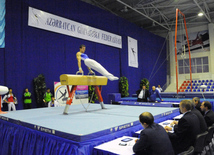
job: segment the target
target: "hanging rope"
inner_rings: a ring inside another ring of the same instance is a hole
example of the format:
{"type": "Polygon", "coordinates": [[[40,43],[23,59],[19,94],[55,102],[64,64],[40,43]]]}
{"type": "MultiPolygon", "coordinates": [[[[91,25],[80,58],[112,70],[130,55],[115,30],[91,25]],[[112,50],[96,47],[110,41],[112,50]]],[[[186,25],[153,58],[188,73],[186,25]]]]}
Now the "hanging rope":
{"type": "Polygon", "coordinates": [[[164,46],[164,45],[166,42],[167,38],[169,34],[169,33],[168,31],[166,38],[165,36],[165,40],[163,44],[160,52],[154,66],[150,75],[149,80],[150,82],[151,78],[151,77],[155,68],[161,54],[163,50],[164,46]]]}

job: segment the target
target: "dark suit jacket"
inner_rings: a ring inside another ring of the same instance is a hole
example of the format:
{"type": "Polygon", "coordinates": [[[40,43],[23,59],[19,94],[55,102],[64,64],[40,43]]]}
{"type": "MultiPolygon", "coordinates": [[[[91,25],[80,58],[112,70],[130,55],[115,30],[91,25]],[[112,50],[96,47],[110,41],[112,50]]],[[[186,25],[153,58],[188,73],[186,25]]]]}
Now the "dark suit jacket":
{"type": "Polygon", "coordinates": [[[187,150],[190,146],[194,146],[194,142],[196,138],[196,137],[200,132],[200,125],[199,120],[197,116],[191,112],[186,112],[183,117],[179,120],[177,127],[174,128],[174,133],[170,133],[168,132],[169,137],[172,143],[175,153],[177,154],[187,150]]]}
{"type": "Polygon", "coordinates": [[[140,89],[136,91],[137,97],[138,99],[136,100],[139,102],[148,102],[148,99],[147,99],[149,96],[149,90],[146,89],[145,94],[145,99],[142,99],[138,98],[138,97],[142,89],[140,89]]]}
{"type": "Polygon", "coordinates": [[[190,111],[197,116],[199,120],[200,126],[200,133],[202,133],[206,131],[207,131],[207,125],[203,116],[200,112],[201,111],[199,111],[195,108],[190,111]]]}
{"type": "Polygon", "coordinates": [[[140,136],[140,138],[133,147],[133,151],[134,151],[136,155],[173,155],[174,153],[170,140],[164,128],[158,124],[154,123],[152,125],[148,127],[141,131],[140,136]]]}
{"type": "Polygon", "coordinates": [[[196,109],[200,111],[203,116],[204,114],[205,113],[201,110],[200,105],[201,107],[201,102],[199,102],[195,107],[196,109]]]}
{"type": "Polygon", "coordinates": [[[208,127],[212,125],[214,122],[214,112],[211,110],[207,112],[204,116],[204,118],[206,122],[208,127]]]}

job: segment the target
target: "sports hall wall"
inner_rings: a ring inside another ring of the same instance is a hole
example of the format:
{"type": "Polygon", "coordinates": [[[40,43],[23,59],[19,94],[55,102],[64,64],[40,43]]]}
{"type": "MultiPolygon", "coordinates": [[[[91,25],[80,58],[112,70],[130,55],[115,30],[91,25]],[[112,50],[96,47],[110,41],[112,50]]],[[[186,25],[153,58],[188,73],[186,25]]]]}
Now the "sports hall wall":
{"type": "MultiPolygon", "coordinates": [[[[24,0],[6,0],[6,17],[5,48],[0,50],[0,61],[1,69],[0,84],[12,88],[15,95],[17,96],[19,104],[17,105],[17,109],[23,109],[23,104],[22,97],[24,89],[28,87],[30,92],[33,94],[33,107],[36,107],[33,83],[33,79],[40,74],[44,74],[47,87],[51,88],[52,93],[54,81],[59,81],[59,76],[62,74],[75,74],[78,69],[75,53],[79,50],[79,44],[86,44],[86,53],[90,58],[94,59],[100,63],[110,72],[116,76],[127,76],[129,83],[129,92],[131,96],[139,87],[140,80],[143,78],[149,79],[157,58],[163,46],[163,50],[153,72],[157,72],[150,81],[151,85],[164,85],[166,82],[166,64],[165,60],[166,56],[166,48],[164,44],[165,39],[157,36],[129,22],[110,13],[78,0],[24,0]],[[28,6],[84,24],[106,31],[117,34],[122,36],[122,49],[115,48],[105,45],[84,40],[27,26],[28,25],[28,6]],[[128,53],[127,36],[130,36],[138,41],[138,58],[139,68],[128,67],[128,53]]],[[[119,93],[118,82],[120,81],[109,81],[107,86],[103,87],[102,94],[105,102],[108,98],[107,93],[119,93]]],[[[87,73],[87,68],[82,64],[84,72],[87,73]]]]}
{"type": "MultiPolygon", "coordinates": [[[[210,24],[202,26],[191,28],[192,27],[187,27],[188,35],[194,34],[194,37],[189,36],[190,40],[190,43],[197,39],[197,37],[201,34],[203,35],[207,33],[209,37],[208,36],[207,40],[203,41],[203,46],[205,47],[198,46],[201,44],[194,45],[195,46],[199,48],[195,50],[191,48],[191,59],[195,59],[203,57],[208,57],[208,66],[209,71],[208,72],[204,72],[198,73],[192,72],[192,79],[195,80],[207,80],[214,79],[214,63],[213,59],[214,55],[214,24],[210,22],[210,24]]],[[[166,92],[176,92],[176,85],[175,58],[174,38],[175,33],[176,32],[172,31],[169,36],[170,64],[170,78],[171,83],[167,88],[166,92]]],[[[183,82],[185,80],[189,80],[190,78],[189,72],[188,74],[178,74],[178,85],[180,86],[183,82]]],[[[182,55],[178,55],[178,60],[187,59],[189,58],[189,54],[188,51],[184,57],[186,58],[181,57],[183,56],[182,55]]],[[[191,64],[194,66],[194,63],[191,64]]]]}

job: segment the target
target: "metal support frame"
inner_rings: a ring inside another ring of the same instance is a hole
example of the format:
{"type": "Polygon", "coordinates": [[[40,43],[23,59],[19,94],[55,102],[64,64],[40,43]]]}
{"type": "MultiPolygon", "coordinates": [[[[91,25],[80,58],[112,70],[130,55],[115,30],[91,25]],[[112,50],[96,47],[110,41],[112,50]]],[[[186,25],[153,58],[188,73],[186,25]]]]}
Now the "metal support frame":
{"type": "Polygon", "coordinates": [[[129,5],[125,3],[120,0],[118,0],[116,1],[126,6],[136,12],[142,15],[155,23],[168,30],[169,30],[171,29],[167,27],[153,19],[141,12],[129,5]]]}
{"type": "Polygon", "coordinates": [[[178,17],[178,13],[179,13],[183,16],[185,28],[187,40],[189,55],[190,75],[191,91],[192,93],[192,78],[191,63],[191,55],[190,51],[189,40],[187,31],[186,22],[185,15],[178,9],[176,9],[176,20],[175,35],[175,56],[176,72],[176,81],[177,95],[178,93],[178,68],[177,53],[177,27],[178,17]]]}
{"type": "MultiPolygon", "coordinates": [[[[77,90],[77,85],[73,85],[71,89],[71,92],[69,86],[70,85],[67,85],[68,97],[65,108],[63,114],[67,115],[68,113],[69,106],[71,105],[75,94],[76,88],[77,90]]],[[[99,86],[95,85],[94,88],[95,86],[95,91],[97,95],[102,109],[105,109],[102,96],[101,94],[102,86],[99,86]]]]}
{"type": "Polygon", "coordinates": [[[211,22],[210,16],[209,18],[208,16],[200,6],[196,0],[193,0],[198,7],[202,12],[209,22],[211,22]]]}
{"type": "Polygon", "coordinates": [[[1,105],[2,100],[2,96],[0,94],[0,114],[6,114],[7,112],[2,111],[1,108],[2,108],[1,105]]]}

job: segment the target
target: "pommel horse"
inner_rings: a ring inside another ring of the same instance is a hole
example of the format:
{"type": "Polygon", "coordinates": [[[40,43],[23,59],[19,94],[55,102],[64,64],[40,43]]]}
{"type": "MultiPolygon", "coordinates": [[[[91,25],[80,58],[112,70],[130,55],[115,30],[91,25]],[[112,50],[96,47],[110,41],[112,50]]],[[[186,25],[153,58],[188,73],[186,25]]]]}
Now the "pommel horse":
{"type": "Polygon", "coordinates": [[[0,86],[0,114],[4,114],[8,113],[1,110],[2,106],[1,108],[2,100],[2,95],[6,94],[9,90],[8,89],[8,88],[4,86],[0,86]]]}
{"type": "Polygon", "coordinates": [[[61,86],[62,85],[66,85],[67,87],[68,93],[68,97],[65,108],[63,114],[68,114],[68,110],[73,100],[75,94],[76,88],[77,90],[77,85],[91,85],[95,87],[95,91],[97,95],[102,109],[106,108],[104,106],[103,99],[101,93],[102,85],[107,85],[107,83],[108,79],[104,76],[99,76],[81,75],[63,74],[60,77],[61,86]],[[69,85],[73,85],[72,86],[71,90],[69,89],[69,85]]]}

